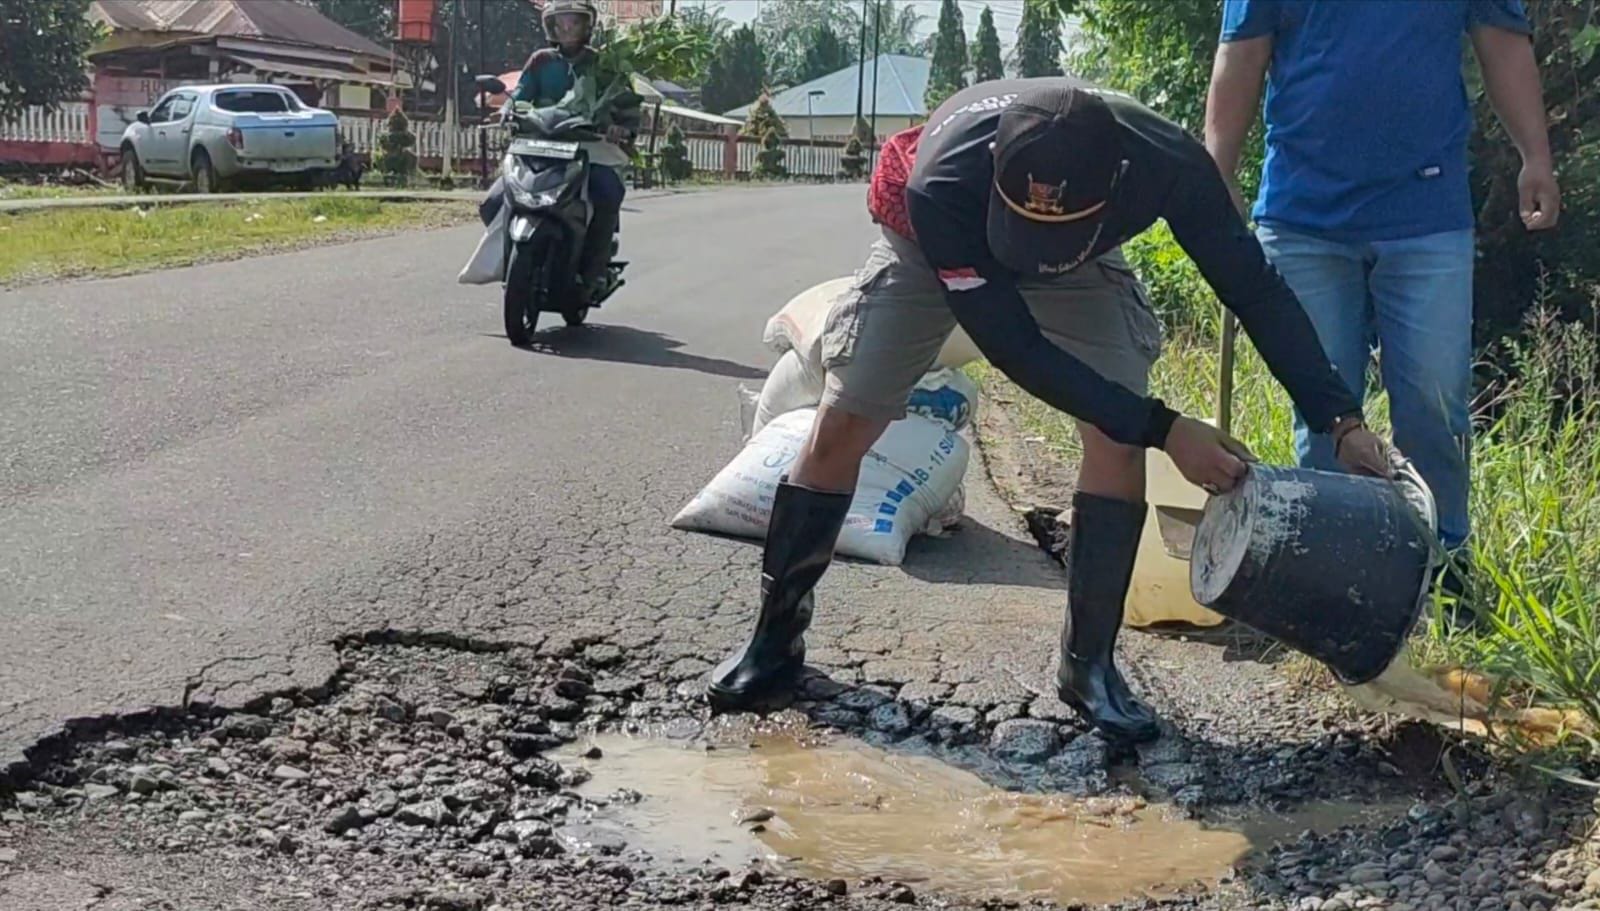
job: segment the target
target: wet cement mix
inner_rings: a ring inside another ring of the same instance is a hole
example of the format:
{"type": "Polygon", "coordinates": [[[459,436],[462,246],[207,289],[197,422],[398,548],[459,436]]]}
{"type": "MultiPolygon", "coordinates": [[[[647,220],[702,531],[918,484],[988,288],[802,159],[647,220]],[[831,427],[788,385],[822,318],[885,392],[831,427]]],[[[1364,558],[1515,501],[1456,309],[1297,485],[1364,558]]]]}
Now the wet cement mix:
{"type": "Polygon", "coordinates": [[[845,908],[1144,907],[1346,909],[1351,908],[1600,908],[1593,809],[1576,791],[1506,789],[1460,754],[1454,764],[1462,791],[1441,790],[1436,770],[1439,741],[1418,724],[1370,740],[1350,731],[1312,736],[1297,744],[1250,751],[1171,736],[1139,751],[1115,749],[1068,718],[977,718],[899,690],[810,677],[792,707],[772,717],[710,718],[690,687],[673,686],[657,667],[604,643],[536,649],[375,639],[343,645],[341,671],[322,692],[280,696],[235,714],[188,712],[136,718],[66,744],[0,807],[0,909],[338,909],[845,908]]]}

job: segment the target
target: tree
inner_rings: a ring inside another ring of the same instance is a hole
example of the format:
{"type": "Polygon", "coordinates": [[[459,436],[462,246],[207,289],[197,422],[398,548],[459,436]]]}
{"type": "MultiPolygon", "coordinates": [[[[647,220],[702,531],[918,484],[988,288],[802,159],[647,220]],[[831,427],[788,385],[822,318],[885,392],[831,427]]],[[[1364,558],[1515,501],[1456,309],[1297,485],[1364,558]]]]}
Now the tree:
{"type": "Polygon", "coordinates": [[[781,178],[787,176],[787,169],[785,163],[786,152],[783,146],[782,138],[776,129],[769,129],[764,135],[762,142],[762,150],[757,154],[756,176],[768,178],[781,178]]]}
{"type": "Polygon", "coordinates": [[[392,39],[395,33],[395,3],[391,0],[301,0],[315,8],[324,15],[354,32],[379,43],[386,43],[392,39]]]}
{"type": "Polygon", "coordinates": [[[840,161],[840,176],[853,180],[862,178],[865,174],[867,159],[862,140],[858,134],[852,133],[843,150],[840,161]]]}
{"type": "Polygon", "coordinates": [[[744,135],[764,138],[770,133],[774,133],[783,139],[788,138],[788,131],[785,123],[772,106],[770,94],[763,92],[751,109],[741,132],[744,135]]]}
{"type": "Polygon", "coordinates": [[[805,50],[803,63],[795,79],[795,83],[804,83],[841,70],[856,62],[847,44],[825,21],[810,30],[810,41],[805,50]]]}
{"type": "Polygon", "coordinates": [[[102,31],[88,19],[89,0],[5,0],[0,6],[0,124],[13,119],[29,106],[42,106],[52,109],[80,95],[89,85],[85,70],[85,56],[102,31]]]}
{"type": "MultiPolygon", "coordinates": [[[[534,51],[547,45],[538,9],[532,3],[497,0],[440,0],[437,9],[432,55],[437,64],[427,78],[446,88],[449,78],[447,66],[453,58],[462,68],[458,84],[458,108],[465,113],[476,110],[478,99],[472,76],[483,70],[494,75],[520,70],[534,51]],[[459,3],[461,20],[452,58],[450,37],[459,3]]],[[[299,0],[314,6],[336,21],[386,47],[394,35],[395,0],[299,0]]]]}
{"type": "Polygon", "coordinates": [[[680,181],[689,179],[693,173],[693,164],[689,156],[683,131],[677,123],[673,123],[666,133],[665,140],[661,150],[661,168],[663,176],[670,181],[680,181]]]}
{"type": "MultiPolygon", "coordinates": [[[[1025,0],[1018,32],[1018,54],[1020,75],[1025,78],[1062,75],[1061,60],[1063,53],[1060,24],[1060,9],[1053,0],[1025,0]]],[[[1163,5],[1160,10],[1165,13],[1167,6],[1163,5]]]]}
{"type": "Polygon", "coordinates": [[[721,6],[709,7],[702,5],[693,5],[679,10],[677,16],[683,27],[701,34],[713,44],[727,37],[733,29],[733,23],[725,14],[721,6]]]}
{"type": "MultiPolygon", "coordinates": [[[[881,41],[876,37],[873,23],[875,10],[869,5],[867,16],[866,44],[869,57],[876,53],[887,54],[919,54],[922,42],[918,37],[921,30],[922,16],[917,9],[909,4],[898,8],[893,0],[881,0],[877,4],[877,19],[882,32],[881,41]]],[[[861,33],[860,8],[851,3],[844,18],[851,23],[850,34],[856,35],[861,33]]]]}
{"type": "Polygon", "coordinates": [[[378,167],[386,185],[406,186],[416,169],[417,157],[412,150],[416,143],[416,139],[409,129],[409,120],[402,111],[397,110],[388,118],[386,131],[379,139],[378,167]]]}
{"type": "Polygon", "coordinates": [[[761,93],[767,79],[766,58],[752,27],[745,25],[733,31],[718,47],[708,66],[706,79],[702,87],[702,104],[709,112],[720,113],[748,104],[761,93]]]}
{"type": "Polygon", "coordinates": [[[1155,15],[1143,5],[1143,0],[1097,0],[1091,4],[1069,0],[1066,10],[1081,17],[1082,48],[1070,60],[1075,73],[1148,100],[1161,113],[1198,135],[1203,129],[1205,98],[1221,22],[1220,4],[1171,4],[1155,15]]]}
{"type": "Polygon", "coordinates": [[[995,24],[992,10],[986,5],[981,15],[972,55],[974,73],[973,80],[977,83],[1004,78],[1001,44],[995,24]]]}
{"type": "Polygon", "coordinates": [[[841,175],[853,179],[858,179],[865,175],[867,162],[866,150],[873,139],[870,125],[865,118],[857,118],[850,137],[841,156],[841,175]]]}
{"type": "Polygon", "coordinates": [[[967,50],[963,19],[956,0],[942,0],[937,30],[934,37],[930,75],[924,99],[927,110],[932,111],[946,99],[966,86],[967,50]]]}
{"type": "MultiPolygon", "coordinates": [[[[793,85],[807,80],[808,58],[817,42],[819,26],[828,27],[840,49],[837,53],[829,49],[829,61],[841,58],[852,60],[853,45],[840,37],[828,24],[848,21],[849,0],[765,0],[753,26],[766,56],[771,84],[793,85]]],[[[836,66],[818,75],[840,68],[836,66]]]]}

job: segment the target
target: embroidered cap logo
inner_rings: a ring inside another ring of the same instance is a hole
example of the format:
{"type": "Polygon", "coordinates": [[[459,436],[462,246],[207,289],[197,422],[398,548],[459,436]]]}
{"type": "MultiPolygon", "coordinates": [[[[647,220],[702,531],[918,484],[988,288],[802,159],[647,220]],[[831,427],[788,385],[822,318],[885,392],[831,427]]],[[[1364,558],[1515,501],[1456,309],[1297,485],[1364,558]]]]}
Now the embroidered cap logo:
{"type": "Polygon", "coordinates": [[[1028,175],[1028,197],[1024,207],[1031,212],[1043,215],[1061,215],[1066,213],[1063,204],[1067,185],[1065,181],[1055,185],[1038,182],[1030,171],[1028,175]]]}

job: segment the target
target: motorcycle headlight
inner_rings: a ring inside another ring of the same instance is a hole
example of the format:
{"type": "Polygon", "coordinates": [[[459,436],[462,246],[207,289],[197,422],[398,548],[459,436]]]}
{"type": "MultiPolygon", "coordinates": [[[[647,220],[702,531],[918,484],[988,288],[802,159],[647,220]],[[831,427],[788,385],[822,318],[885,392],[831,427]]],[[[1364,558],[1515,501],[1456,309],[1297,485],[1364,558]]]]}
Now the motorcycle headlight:
{"type": "Polygon", "coordinates": [[[562,187],[567,175],[566,169],[559,167],[550,167],[535,171],[518,159],[507,173],[507,183],[517,204],[526,208],[554,206],[560,199],[562,187]]]}

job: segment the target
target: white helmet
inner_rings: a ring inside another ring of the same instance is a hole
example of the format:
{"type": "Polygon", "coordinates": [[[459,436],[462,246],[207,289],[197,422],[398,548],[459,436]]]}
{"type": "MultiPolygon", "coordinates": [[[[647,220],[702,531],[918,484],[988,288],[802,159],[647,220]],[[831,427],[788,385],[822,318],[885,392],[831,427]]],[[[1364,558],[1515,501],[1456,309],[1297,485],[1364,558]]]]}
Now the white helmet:
{"type": "Polygon", "coordinates": [[[546,35],[553,43],[556,39],[556,30],[554,20],[561,16],[578,15],[585,18],[584,38],[586,39],[592,35],[598,19],[598,11],[592,0],[546,0],[541,15],[541,19],[546,35]]]}

